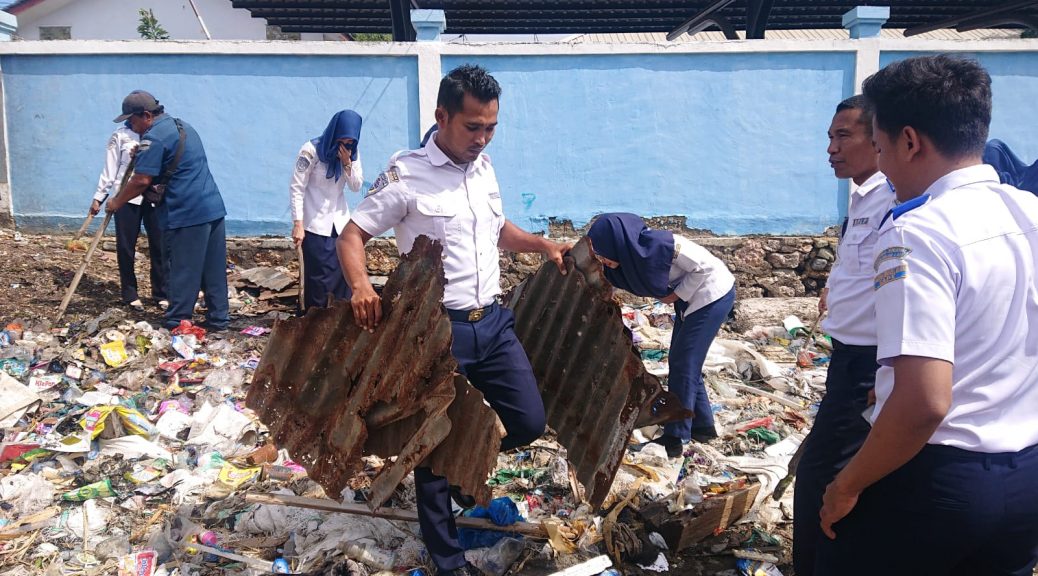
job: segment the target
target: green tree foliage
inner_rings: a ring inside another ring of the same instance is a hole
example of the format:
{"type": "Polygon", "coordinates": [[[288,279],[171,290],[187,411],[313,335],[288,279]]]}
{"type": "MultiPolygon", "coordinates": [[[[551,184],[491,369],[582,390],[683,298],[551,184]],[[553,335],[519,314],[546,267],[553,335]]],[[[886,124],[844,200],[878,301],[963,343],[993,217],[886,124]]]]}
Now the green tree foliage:
{"type": "Polygon", "coordinates": [[[159,23],[152,10],[140,8],[138,11],[140,18],[137,30],[142,39],[155,40],[164,40],[170,38],[168,33],[159,23]]]}
{"type": "Polygon", "coordinates": [[[350,33],[349,36],[353,41],[362,42],[388,42],[392,41],[392,35],[385,33],[350,33]]]}

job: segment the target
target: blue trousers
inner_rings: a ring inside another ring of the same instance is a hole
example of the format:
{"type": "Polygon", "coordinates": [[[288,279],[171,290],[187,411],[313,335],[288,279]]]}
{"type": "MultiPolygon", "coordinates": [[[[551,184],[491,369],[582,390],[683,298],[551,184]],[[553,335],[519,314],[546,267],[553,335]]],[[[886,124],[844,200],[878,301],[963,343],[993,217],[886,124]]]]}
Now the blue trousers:
{"type": "Polygon", "coordinates": [[[809,576],[813,575],[818,546],[825,537],[821,530],[819,516],[826,487],[862,446],[870,430],[869,423],[861,416],[868,403],[868,392],[874,388],[878,365],[876,361],[877,350],[875,346],[850,346],[833,339],[834,347],[826,379],[826,391],[811,431],[806,439],[801,459],[797,467],[794,489],[794,522],[793,559],[796,576],[809,576]]]}
{"type": "Polygon", "coordinates": [[[304,286],[305,290],[305,308],[308,309],[313,306],[324,307],[328,305],[328,296],[332,295],[337,299],[350,299],[351,292],[346,280],[337,255],[336,244],[337,234],[333,229],[332,236],[323,236],[307,231],[302,243],[302,247],[305,270],[304,286]]]}
{"type": "Polygon", "coordinates": [[[864,491],[850,514],[834,525],[836,540],[824,538],[819,546],[815,573],[821,576],[839,575],[930,576],[1032,576],[1038,554],[1038,444],[1015,453],[983,454],[946,446],[928,445],[906,464],[864,491]]]}
{"type": "Polygon", "coordinates": [[[147,202],[138,205],[127,203],[114,213],[115,224],[117,260],[120,277],[121,297],[123,303],[129,303],[139,299],[137,278],[134,270],[136,246],[142,224],[148,236],[150,267],[151,295],[156,300],[166,299],[166,279],[165,260],[162,253],[163,235],[159,221],[157,209],[147,202]]]}
{"type": "Polygon", "coordinates": [[[225,329],[229,322],[228,290],[226,272],[226,243],[224,218],[198,225],[165,230],[165,245],[169,274],[168,287],[169,305],[165,314],[164,325],[168,328],[176,328],[180,320],[191,320],[199,287],[205,294],[207,324],[214,329],[225,329]]]}
{"type": "Polygon", "coordinates": [[[676,316],[669,355],[669,366],[668,389],[678,397],[686,408],[693,411],[693,418],[664,424],[664,434],[680,438],[684,442],[689,441],[693,432],[710,436],[716,436],[714,420],[702,375],[702,370],[710,345],[733,308],[735,299],[734,287],[727,295],[683,317],[688,304],[680,300],[674,304],[676,316]]]}
{"type": "MultiPolygon", "coordinates": [[[[528,358],[514,332],[514,316],[512,311],[493,304],[490,312],[477,322],[452,321],[453,340],[452,353],[459,365],[459,370],[484,395],[486,400],[497,413],[507,431],[507,437],[502,440],[501,449],[505,450],[528,444],[542,435],[546,425],[545,411],[528,358]]],[[[418,516],[424,542],[436,566],[443,571],[455,569],[465,565],[463,550],[460,546],[452,510],[448,480],[426,468],[416,468],[415,475],[418,516]]]]}

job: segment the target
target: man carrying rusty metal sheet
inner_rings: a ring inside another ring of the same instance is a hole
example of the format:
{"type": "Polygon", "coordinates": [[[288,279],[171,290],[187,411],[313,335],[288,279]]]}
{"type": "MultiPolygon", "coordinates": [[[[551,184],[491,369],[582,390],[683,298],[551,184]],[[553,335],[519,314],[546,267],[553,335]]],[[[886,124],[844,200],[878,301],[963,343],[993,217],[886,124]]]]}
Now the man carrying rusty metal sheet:
{"type": "MultiPolygon", "coordinates": [[[[443,302],[452,321],[452,351],[462,373],[480,390],[499,416],[507,431],[502,450],[524,445],[538,438],[545,429],[544,409],[530,363],[513,330],[513,312],[498,305],[496,298],[501,292],[498,248],[518,252],[542,252],[565,273],[562,256],[569,247],[523,231],[504,217],[499,186],[489,157],[483,151],[492,138],[498,122],[500,86],[481,66],[463,65],[450,72],[440,83],[436,110],[437,130],[422,149],[397,152],[352,215],[352,219],[337,242],[339,258],[353,293],[351,301],[356,322],[369,331],[377,330],[381,317],[381,302],[368,279],[364,246],[370,238],[394,227],[399,252],[408,253],[417,237],[423,234],[443,244],[443,264],[447,282],[443,302]]],[[[448,481],[423,467],[415,470],[419,520],[425,543],[441,574],[462,575],[479,573],[465,561],[452,513],[448,481]]]]}

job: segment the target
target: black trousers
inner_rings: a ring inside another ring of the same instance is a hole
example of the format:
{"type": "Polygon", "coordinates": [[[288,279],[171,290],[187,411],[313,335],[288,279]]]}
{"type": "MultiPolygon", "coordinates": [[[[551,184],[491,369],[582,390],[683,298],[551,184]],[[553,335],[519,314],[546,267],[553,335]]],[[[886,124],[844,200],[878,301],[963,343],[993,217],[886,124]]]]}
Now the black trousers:
{"type": "Polygon", "coordinates": [[[127,203],[114,213],[116,237],[117,260],[120,277],[121,297],[123,303],[130,303],[139,298],[137,280],[134,268],[136,246],[142,224],[148,237],[150,264],[151,295],[156,300],[166,299],[167,293],[167,277],[163,252],[163,232],[159,222],[157,209],[148,202],[144,201],[139,205],[127,203]]]}
{"type": "Polygon", "coordinates": [[[347,283],[337,255],[336,242],[338,234],[333,230],[332,236],[323,236],[307,231],[302,243],[302,247],[305,270],[304,286],[305,290],[305,308],[308,309],[313,306],[324,307],[328,305],[328,296],[332,295],[336,299],[350,299],[351,291],[347,283]]]}
{"type": "Polygon", "coordinates": [[[796,576],[809,576],[813,574],[817,549],[824,536],[821,530],[819,516],[826,487],[862,446],[870,430],[869,424],[861,415],[867,407],[868,394],[874,387],[878,365],[876,361],[877,349],[873,346],[852,346],[843,344],[833,339],[834,348],[827,374],[826,391],[796,471],[794,491],[794,520],[793,559],[796,576]]]}
{"type": "Polygon", "coordinates": [[[1038,557],[1038,444],[1014,453],[984,454],[941,445],[927,445],[916,457],[863,492],[851,513],[833,526],[836,540],[824,539],[819,547],[815,573],[821,576],[1031,576],[1038,557]]]}
{"type": "MultiPolygon", "coordinates": [[[[503,439],[501,448],[505,450],[528,444],[542,435],[546,425],[544,408],[528,358],[514,332],[514,316],[512,311],[496,305],[478,322],[452,321],[452,352],[459,365],[459,369],[484,396],[486,400],[497,413],[507,431],[507,437],[503,439]]],[[[434,475],[429,468],[416,468],[415,476],[418,515],[424,543],[438,569],[442,571],[451,570],[465,565],[463,550],[460,546],[449,494],[449,484],[446,478],[434,475]]]]}

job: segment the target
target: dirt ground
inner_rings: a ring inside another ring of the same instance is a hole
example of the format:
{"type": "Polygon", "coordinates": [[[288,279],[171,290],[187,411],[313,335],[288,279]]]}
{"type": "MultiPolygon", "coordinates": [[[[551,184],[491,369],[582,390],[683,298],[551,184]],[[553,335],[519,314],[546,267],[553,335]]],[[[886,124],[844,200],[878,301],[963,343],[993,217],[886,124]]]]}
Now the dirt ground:
{"type": "MultiPolygon", "coordinates": [[[[86,321],[96,317],[109,308],[121,306],[116,254],[98,247],[61,322],[54,322],[54,316],[77,269],[84,262],[85,242],[79,250],[70,250],[67,246],[70,236],[20,234],[6,228],[0,231],[0,327],[17,319],[38,331],[86,321]]],[[[671,564],[669,573],[693,576],[737,575],[735,559],[723,544],[727,541],[738,542],[749,527],[732,529],[678,555],[667,554],[671,564]]],[[[162,320],[161,311],[151,298],[148,270],[149,262],[139,245],[136,269],[140,296],[146,307],[144,314],[134,313],[135,317],[156,325],[162,320]]],[[[532,558],[522,569],[523,574],[549,574],[558,568],[550,566],[538,566],[537,558],[532,558]]],[[[277,265],[282,263],[279,255],[250,254],[250,260],[277,265]]],[[[771,552],[783,559],[780,569],[787,576],[793,574],[788,562],[788,547],[771,552]]],[[[626,575],[655,574],[632,564],[623,567],[626,575]]],[[[791,527],[781,527],[775,534],[789,542],[791,527]]],[[[106,240],[110,246],[114,241],[108,236],[106,240]]]]}

